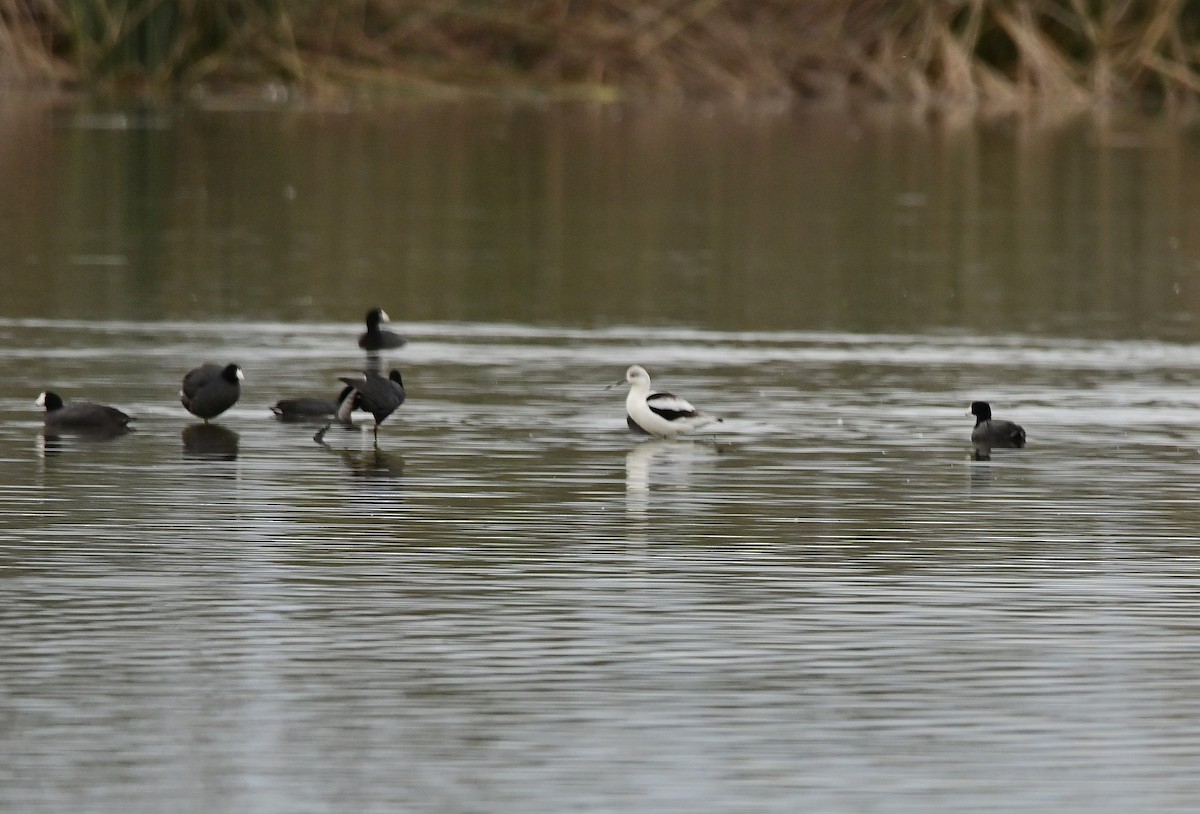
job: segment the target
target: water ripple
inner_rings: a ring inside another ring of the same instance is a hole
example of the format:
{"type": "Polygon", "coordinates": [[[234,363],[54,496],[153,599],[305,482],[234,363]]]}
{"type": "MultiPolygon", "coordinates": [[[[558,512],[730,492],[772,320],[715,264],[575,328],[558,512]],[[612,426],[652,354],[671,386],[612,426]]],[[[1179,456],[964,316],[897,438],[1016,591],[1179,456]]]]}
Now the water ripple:
{"type": "Polygon", "coordinates": [[[0,320],[0,332],[34,338],[0,360],[9,387],[0,397],[0,571],[2,807],[22,811],[154,811],[168,795],[177,811],[784,811],[1190,811],[1198,797],[1200,632],[1191,614],[1200,556],[1193,479],[1200,443],[1189,346],[991,337],[545,329],[507,325],[406,324],[412,343],[392,360],[404,370],[411,399],[381,428],[377,449],[367,428],[331,431],[319,446],[310,426],[278,424],[265,407],[284,394],[323,393],[362,361],[344,346],[357,325],[106,323],[0,320]],[[719,431],[687,441],[643,441],[624,432],[623,389],[604,390],[633,361],[727,419],[719,431]],[[184,360],[238,358],[248,372],[243,401],[220,419],[225,445],[196,454],[175,395],[184,360]],[[31,399],[52,383],[67,395],[114,402],[140,417],[135,433],[113,440],[43,439],[31,399]],[[1030,448],[969,461],[967,401],[980,395],[1029,429],[1030,448]]]}

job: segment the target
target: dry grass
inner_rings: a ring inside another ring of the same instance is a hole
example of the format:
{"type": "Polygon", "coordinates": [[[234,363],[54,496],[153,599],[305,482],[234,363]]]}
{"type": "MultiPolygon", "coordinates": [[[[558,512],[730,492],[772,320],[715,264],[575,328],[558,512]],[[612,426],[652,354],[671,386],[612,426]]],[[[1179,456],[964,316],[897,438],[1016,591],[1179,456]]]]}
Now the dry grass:
{"type": "Polygon", "coordinates": [[[296,83],[303,79],[303,62],[291,38],[289,7],[282,0],[13,0],[0,0],[0,73],[9,82],[49,80],[54,82],[109,87],[128,87],[164,92],[218,80],[259,81],[272,78],[296,83]]]}
{"type": "Polygon", "coordinates": [[[370,76],[456,86],[510,84],[548,88],[590,88],[627,95],[803,100],[837,104],[862,100],[899,101],[920,107],[998,112],[1053,109],[1060,112],[1106,105],[1179,106],[1200,100],[1200,0],[701,0],[222,0],[0,0],[0,74],[10,80],[135,87],[160,93],[224,83],[280,82],[310,90],[370,76]]]}

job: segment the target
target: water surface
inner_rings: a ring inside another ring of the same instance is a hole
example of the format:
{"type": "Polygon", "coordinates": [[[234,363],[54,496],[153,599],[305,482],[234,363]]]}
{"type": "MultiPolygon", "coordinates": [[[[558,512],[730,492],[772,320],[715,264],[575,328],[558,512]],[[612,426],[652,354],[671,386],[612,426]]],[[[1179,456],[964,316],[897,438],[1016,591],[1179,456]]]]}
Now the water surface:
{"type": "Polygon", "coordinates": [[[91,810],[155,810],[168,798],[178,810],[563,810],[779,811],[798,807],[941,811],[982,809],[1186,810],[1196,795],[1198,630],[1193,618],[1197,510],[1190,484],[1200,451],[1195,384],[1187,348],[1152,342],[1004,342],[1030,362],[1023,390],[1006,393],[1030,433],[1030,449],[970,462],[965,399],[1002,375],[988,340],[847,334],[740,334],[679,330],[553,330],[458,324],[412,324],[403,358],[411,397],[371,445],[369,430],[332,430],[322,447],[307,426],[276,423],[265,406],[280,395],[308,391],[351,364],[354,324],[231,323],[215,327],[6,321],[5,332],[40,335],[45,348],[18,348],[3,373],[23,395],[44,386],[31,371],[53,368],[62,390],[104,396],[139,416],[137,431],[112,441],[45,440],[28,398],[3,400],[3,687],[6,808],[51,811],[84,799],[91,810]],[[726,416],[719,432],[683,442],[643,441],[624,432],[621,390],[604,390],[629,358],[660,360],[661,382],[726,416]],[[194,423],[172,400],[176,369],[204,347],[219,359],[248,359],[244,400],[219,420],[216,449],[189,451],[185,438],[194,423]],[[56,351],[72,341],[102,353],[98,361],[56,351]],[[147,349],[147,330],[165,341],[147,349]]]}
{"type": "Polygon", "coordinates": [[[446,105],[377,113],[111,111],[31,105],[0,108],[0,276],[0,753],[0,809],[28,812],[372,812],[1193,811],[1200,796],[1200,628],[1195,617],[1200,521],[1193,485],[1200,458],[1194,244],[1196,149],[1185,132],[1150,123],[1113,131],[952,130],[746,111],[446,105]],[[354,344],[363,311],[383,304],[411,342],[385,361],[402,369],[411,397],[372,440],[368,421],[313,442],[314,426],[277,423],[267,407],[281,396],[328,395],[364,362],[354,344]],[[726,418],[714,433],[667,443],[625,432],[621,376],[635,361],[665,387],[726,418]],[[137,416],[136,431],[112,440],[45,436],[33,399],[43,388],[113,404],[137,416]],[[182,410],[175,395],[184,371],[207,360],[241,363],[247,375],[242,401],[207,428],[182,410]],[[1027,428],[1030,448],[970,461],[968,402],[979,397],[1027,428]]]}
{"type": "Polygon", "coordinates": [[[380,302],[408,320],[509,322],[586,327],[648,323],[727,330],[816,330],[913,333],[964,328],[973,333],[1196,340],[1200,243],[1192,226],[1200,215],[1200,147],[1190,131],[1169,121],[1122,120],[1043,130],[1034,125],[934,126],[897,115],[846,117],[756,109],[463,103],[414,105],[373,112],[292,110],[244,111],[82,109],[19,98],[0,108],[0,269],[7,285],[0,315],[67,319],[348,321],[380,302]]]}

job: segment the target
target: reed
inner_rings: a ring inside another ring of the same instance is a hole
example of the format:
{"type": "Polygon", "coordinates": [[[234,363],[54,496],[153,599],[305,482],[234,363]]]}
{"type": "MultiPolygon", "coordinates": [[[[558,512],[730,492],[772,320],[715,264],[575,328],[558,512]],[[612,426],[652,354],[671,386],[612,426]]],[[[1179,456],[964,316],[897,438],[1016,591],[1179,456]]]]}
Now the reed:
{"type": "Polygon", "coordinates": [[[105,87],[134,86],[163,92],[200,83],[220,81],[260,81],[270,78],[296,83],[303,79],[303,62],[291,38],[289,9],[286,0],[5,0],[0,0],[0,43],[13,43],[0,57],[0,71],[10,79],[39,79],[51,75],[63,81],[105,87]]]}
{"type": "Polygon", "coordinates": [[[352,84],[367,76],[392,82],[460,86],[510,84],[621,95],[810,100],[826,103],[899,102],[932,109],[963,108],[987,112],[1050,109],[1064,111],[1104,105],[1181,106],[1200,101],[1200,0],[664,0],[221,0],[0,0],[0,72],[9,77],[106,86],[130,84],[161,92],[226,82],[243,85],[275,80],[304,89],[352,84]]]}

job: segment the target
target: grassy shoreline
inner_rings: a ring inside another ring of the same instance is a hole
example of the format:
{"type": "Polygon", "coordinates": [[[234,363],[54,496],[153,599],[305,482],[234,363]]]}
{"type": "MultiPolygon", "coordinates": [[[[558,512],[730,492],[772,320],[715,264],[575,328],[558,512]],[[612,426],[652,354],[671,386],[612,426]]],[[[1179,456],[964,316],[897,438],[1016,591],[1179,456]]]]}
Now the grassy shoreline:
{"type": "Polygon", "coordinates": [[[920,109],[974,112],[986,116],[1037,112],[1063,114],[1113,106],[1153,110],[1193,108],[1200,99],[1200,0],[1097,2],[1089,0],[671,0],[399,0],[223,0],[0,0],[0,80],[7,84],[184,97],[271,84],[304,98],[351,97],[366,87],[421,94],[480,88],[518,88],[591,99],[674,98],[846,105],[862,102],[903,103],[920,109]]]}

